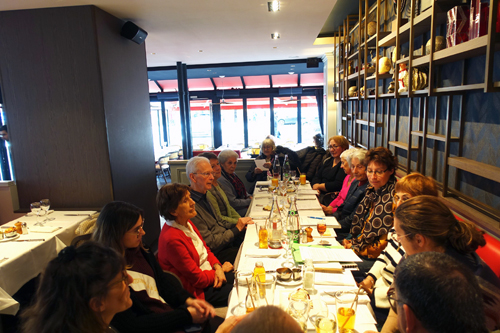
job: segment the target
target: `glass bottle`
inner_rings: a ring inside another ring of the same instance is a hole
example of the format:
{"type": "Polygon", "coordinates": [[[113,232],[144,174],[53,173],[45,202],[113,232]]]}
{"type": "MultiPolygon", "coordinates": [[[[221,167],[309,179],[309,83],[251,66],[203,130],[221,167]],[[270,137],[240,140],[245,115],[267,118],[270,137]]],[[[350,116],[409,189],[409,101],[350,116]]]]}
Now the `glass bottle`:
{"type": "Polygon", "coordinates": [[[309,258],[305,260],[305,265],[303,269],[303,287],[306,291],[311,292],[315,291],[314,290],[315,272],[312,259],[309,258]]]}
{"type": "Polygon", "coordinates": [[[286,228],[289,239],[294,243],[299,244],[300,242],[299,236],[300,232],[300,218],[296,204],[296,196],[290,196],[290,208],[288,212],[287,222],[287,226],[286,228]]]}
{"type": "Polygon", "coordinates": [[[285,156],[283,167],[283,180],[286,181],[284,180],[288,181],[290,178],[290,173],[291,169],[287,153],[285,156]]]}
{"type": "MultiPolygon", "coordinates": [[[[273,179],[276,179],[277,181],[281,180],[280,174],[281,176],[281,167],[279,159],[277,154],[276,153],[275,158],[273,164],[273,179]]],[[[276,183],[276,187],[278,186],[276,183]]]]}
{"type": "Polygon", "coordinates": [[[283,230],[281,214],[278,202],[278,196],[273,193],[273,201],[271,209],[268,220],[269,225],[267,226],[267,230],[270,230],[270,233],[268,235],[268,244],[270,248],[276,249],[281,248],[281,241],[283,230]]]}
{"type": "Polygon", "coordinates": [[[265,274],[266,274],[264,266],[262,261],[258,261],[255,263],[254,274],[254,279],[258,280],[257,279],[261,282],[265,282],[265,274]]]}

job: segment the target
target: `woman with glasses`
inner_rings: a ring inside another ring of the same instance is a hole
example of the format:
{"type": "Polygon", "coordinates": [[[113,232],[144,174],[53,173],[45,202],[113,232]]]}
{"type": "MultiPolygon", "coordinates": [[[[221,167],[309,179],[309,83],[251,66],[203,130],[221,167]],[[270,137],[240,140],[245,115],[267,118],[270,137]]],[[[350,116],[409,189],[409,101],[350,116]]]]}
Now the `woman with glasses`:
{"type": "Polygon", "coordinates": [[[392,227],[393,223],[392,209],[394,189],[396,181],[395,176],[395,172],[397,165],[397,158],[393,155],[391,151],[383,147],[378,147],[369,150],[365,157],[366,169],[366,173],[370,184],[367,188],[366,193],[363,199],[356,209],[352,222],[350,233],[353,238],[343,240],[344,247],[353,249],[355,253],[363,259],[362,263],[358,264],[361,273],[367,272],[372,266],[376,259],[385,248],[387,244],[387,235],[392,227]]]}
{"type": "Polygon", "coordinates": [[[87,242],[77,248],[71,246],[62,250],[56,258],[49,262],[41,277],[36,296],[36,302],[21,314],[23,321],[22,332],[59,333],[72,333],[76,332],[93,333],[116,332],[110,325],[112,319],[115,314],[126,310],[132,306],[128,285],[132,280],[126,271],[123,257],[111,248],[92,242],[87,242]]]}
{"type": "Polygon", "coordinates": [[[161,188],[157,196],[157,206],[161,215],[165,218],[166,222],[160,234],[158,248],[158,259],[162,268],[175,274],[180,278],[184,287],[199,299],[203,299],[215,306],[227,306],[229,293],[232,289],[234,277],[232,264],[228,262],[221,264],[206,244],[195,225],[189,220],[196,216],[195,203],[191,198],[188,186],[180,184],[168,184],[161,188]]]}
{"type": "Polygon", "coordinates": [[[345,137],[341,136],[334,136],[329,139],[328,151],[329,149],[330,156],[323,161],[318,171],[313,178],[311,184],[313,189],[318,191],[320,203],[327,205],[331,202],[331,197],[324,202],[323,199],[326,193],[337,192],[341,190],[346,175],[344,171],[341,167],[341,160],[340,155],[349,148],[349,143],[345,137]]]}
{"type": "Polygon", "coordinates": [[[121,333],[130,332],[172,332],[186,329],[195,324],[203,323],[210,317],[214,315],[214,308],[205,301],[196,299],[184,289],[175,275],[164,273],[153,254],[143,247],[142,238],[145,234],[143,228],[144,222],[142,210],[130,203],[115,201],[104,206],[96,222],[96,228],[93,235],[94,240],[121,253],[125,259],[128,273],[133,279],[129,286],[133,306],[129,309],[118,314],[113,318],[112,323],[121,333]]]}
{"type": "MultiPolygon", "coordinates": [[[[496,288],[500,288],[500,280],[488,266],[475,252],[478,247],[486,244],[482,233],[471,223],[456,219],[454,215],[444,203],[432,196],[423,195],[415,197],[401,203],[394,213],[394,226],[396,238],[404,248],[407,256],[419,253],[431,251],[445,253],[469,268],[478,278],[479,282],[484,281],[496,288]]],[[[397,332],[397,318],[392,310],[381,332],[397,332]]],[[[491,328],[500,322],[500,313],[487,313],[487,322],[491,328]]]]}
{"type": "Polygon", "coordinates": [[[220,187],[223,189],[228,199],[230,205],[237,211],[240,216],[245,216],[252,199],[251,195],[247,191],[244,184],[235,172],[238,158],[238,154],[232,150],[223,150],[218,157],[220,165],[222,168],[221,172],[222,176],[219,180],[220,187]]]}
{"type": "MultiPolygon", "coordinates": [[[[394,272],[398,263],[405,254],[404,249],[395,237],[394,227],[389,233],[387,246],[377,259],[368,273],[367,277],[359,284],[367,293],[371,300],[371,304],[377,319],[379,325],[384,323],[389,312],[389,303],[387,297],[387,293],[394,279],[394,272]]],[[[395,186],[394,192],[393,211],[403,202],[411,198],[422,195],[429,195],[437,197],[438,193],[435,181],[431,178],[424,176],[419,173],[412,173],[400,179],[395,186]]]]}

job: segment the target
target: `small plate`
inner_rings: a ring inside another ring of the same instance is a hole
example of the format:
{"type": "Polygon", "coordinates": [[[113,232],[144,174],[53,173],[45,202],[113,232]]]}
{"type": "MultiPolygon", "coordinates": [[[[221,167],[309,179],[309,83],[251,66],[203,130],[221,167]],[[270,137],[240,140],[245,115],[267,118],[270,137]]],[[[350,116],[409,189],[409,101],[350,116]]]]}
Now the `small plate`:
{"type": "Polygon", "coordinates": [[[20,234],[17,234],[16,236],[9,238],[0,239],[0,243],[3,242],[7,242],[18,239],[20,236],[20,234]]]}
{"type": "Polygon", "coordinates": [[[276,282],[278,284],[287,287],[299,286],[300,285],[303,283],[302,279],[296,281],[291,279],[290,281],[282,281],[277,279],[276,282]]]}

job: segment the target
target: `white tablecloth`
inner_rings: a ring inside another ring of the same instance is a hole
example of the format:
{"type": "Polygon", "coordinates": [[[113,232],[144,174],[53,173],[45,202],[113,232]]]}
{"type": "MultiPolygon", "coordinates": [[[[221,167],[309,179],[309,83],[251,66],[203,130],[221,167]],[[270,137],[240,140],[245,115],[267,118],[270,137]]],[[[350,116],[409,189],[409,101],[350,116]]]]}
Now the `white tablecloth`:
{"type": "MultiPolygon", "coordinates": [[[[95,213],[95,211],[55,211],[47,217],[54,217],[56,220],[46,222],[46,226],[60,227],[61,228],[51,233],[37,233],[31,232],[26,235],[21,235],[18,239],[6,242],[0,242],[0,314],[6,314],[15,315],[19,308],[19,304],[10,296],[15,293],[27,282],[42,272],[50,260],[56,257],[59,251],[70,244],[72,239],[75,237],[74,232],[78,225],[91,214],[95,213]],[[64,214],[85,214],[85,216],[67,216],[64,214]],[[26,240],[29,239],[40,239],[40,241],[27,241],[19,242],[19,240],[26,240]],[[4,258],[9,258],[6,260],[1,260],[4,258]]],[[[36,216],[25,216],[5,224],[4,226],[13,226],[17,221],[26,222],[29,229],[36,221],[36,216]]],[[[46,218],[42,216],[38,220],[46,218]]]]}
{"type": "MultiPolygon", "coordinates": [[[[236,270],[253,270],[255,266],[255,261],[263,261],[266,271],[272,271],[281,266],[285,259],[281,256],[278,258],[257,258],[246,255],[250,253],[258,253],[258,237],[256,229],[253,225],[249,225],[246,232],[245,239],[240,250],[238,259],[236,265],[236,270]]],[[[357,290],[355,281],[348,269],[344,274],[345,286],[336,286],[320,285],[316,284],[315,288],[317,292],[311,296],[313,300],[320,299],[328,303],[329,313],[336,314],[334,298],[323,293],[325,291],[350,290],[357,290]]],[[[372,330],[376,331],[375,322],[368,304],[359,304],[356,319],[355,329],[361,333],[367,330],[372,330]]],[[[274,305],[282,307],[284,310],[288,306],[288,302],[287,298],[289,294],[303,285],[289,286],[284,286],[277,283],[274,301],[274,305]]],[[[262,218],[266,215],[261,212],[263,203],[266,199],[258,199],[266,196],[264,192],[259,193],[257,187],[254,192],[255,196],[247,216],[262,218]]],[[[240,300],[235,287],[230,295],[227,317],[234,315],[233,311],[238,304],[244,299],[244,295],[240,295],[240,300]]],[[[299,215],[304,216],[324,216],[323,211],[303,211],[299,210],[299,215]]],[[[272,251],[281,254],[285,252],[283,249],[271,250],[263,250],[266,255],[272,251]]],[[[328,237],[328,241],[333,245],[340,245],[335,239],[328,237]]],[[[314,238],[314,242],[308,244],[317,244],[319,241],[319,235],[313,234],[314,238]]],[[[299,189],[312,189],[308,183],[307,185],[301,185],[299,189]]],[[[312,324],[308,321],[308,330],[314,330],[312,324]]]]}

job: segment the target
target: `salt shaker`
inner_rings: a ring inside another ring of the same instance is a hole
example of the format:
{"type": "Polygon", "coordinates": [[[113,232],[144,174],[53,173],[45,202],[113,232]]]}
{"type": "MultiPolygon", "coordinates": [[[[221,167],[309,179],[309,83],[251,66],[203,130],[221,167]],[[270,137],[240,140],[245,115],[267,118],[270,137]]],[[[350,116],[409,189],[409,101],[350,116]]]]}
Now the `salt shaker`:
{"type": "Polygon", "coordinates": [[[22,222],[22,234],[28,234],[28,229],[27,224],[26,222],[22,222]]]}

